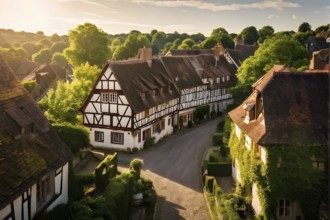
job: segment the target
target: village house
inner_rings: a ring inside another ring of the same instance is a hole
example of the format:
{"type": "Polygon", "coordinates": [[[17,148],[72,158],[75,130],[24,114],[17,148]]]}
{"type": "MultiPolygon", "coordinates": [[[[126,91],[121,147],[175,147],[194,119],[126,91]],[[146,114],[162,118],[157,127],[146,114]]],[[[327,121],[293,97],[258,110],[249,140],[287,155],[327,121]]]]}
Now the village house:
{"type": "Polygon", "coordinates": [[[322,196],[326,194],[326,171],[328,137],[329,77],[329,72],[314,71],[292,73],[289,68],[285,66],[276,65],[252,86],[253,92],[240,106],[228,113],[235,126],[232,138],[238,140],[235,145],[232,140],[230,148],[237,147],[237,143],[242,142],[241,154],[248,155],[255,161],[246,161],[237,154],[233,159],[232,176],[240,184],[247,184],[252,198],[251,204],[256,215],[271,215],[279,219],[293,220],[298,219],[314,219],[325,200],[322,196]],[[252,173],[246,174],[247,167],[251,165],[252,173]],[[242,169],[245,173],[243,178],[242,169]],[[246,175],[250,175],[249,180],[246,175]]]}
{"type": "Polygon", "coordinates": [[[42,111],[37,104],[23,87],[5,61],[0,55],[0,163],[0,219],[10,220],[11,219],[31,219],[38,213],[44,210],[50,210],[60,204],[64,204],[68,202],[68,163],[71,157],[68,147],[63,143],[54,131],[47,120],[44,116],[42,111]]]}
{"type": "Polygon", "coordinates": [[[142,149],[146,140],[153,137],[155,142],[173,132],[175,126],[187,127],[193,120],[193,113],[196,107],[213,104],[212,111],[223,111],[232,98],[227,89],[236,83],[235,70],[234,66],[229,64],[223,56],[206,55],[188,56],[167,56],[159,58],[152,58],[150,48],[144,48],[139,51],[139,60],[135,59],[124,61],[108,61],[96,82],[89,96],[80,109],[83,114],[83,124],[90,128],[90,137],[92,146],[127,151],[135,149],[142,149]]]}

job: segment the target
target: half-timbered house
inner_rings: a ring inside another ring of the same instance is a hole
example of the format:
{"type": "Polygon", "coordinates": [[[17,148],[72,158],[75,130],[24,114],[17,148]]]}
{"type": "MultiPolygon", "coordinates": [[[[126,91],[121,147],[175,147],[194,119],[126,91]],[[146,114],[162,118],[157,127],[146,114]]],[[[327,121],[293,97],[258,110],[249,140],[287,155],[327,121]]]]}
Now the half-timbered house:
{"type": "Polygon", "coordinates": [[[166,69],[171,76],[175,83],[176,87],[180,94],[180,98],[178,110],[179,110],[179,118],[182,118],[180,122],[182,126],[187,126],[189,121],[193,121],[193,112],[196,107],[203,105],[208,104],[209,100],[209,92],[206,84],[204,84],[201,78],[191,62],[189,56],[167,56],[163,57],[160,57],[166,69]]]}
{"type": "Polygon", "coordinates": [[[4,60],[0,55],[0,219],[31,219],[39,212],[43,210],[50,210],[60,204],[68,202],[68,162],[71,157],[69,150],[55,133],[39,107],[30,96],[13,73],[4,60]]]}
{"type": "Polygon", "coordinates": [[[189,59],[201,78],[204,84],[208,86],[209,95],[208,102],[211,112],[221,112],[225,110],[228,104],[231,104],[233,100],[232,96],[229,92],[229,88],[235,85],[237,81],[237,78],[235,74],[237,70],[236,66],[232,64],[229,64],[224,55],[201,55],[197,56],[190,56],[189,59]]]}
{"type": "Polygon", "coordinates": [[[91,144],[98,147],[125,150],[142,149],[145,141],[149,138],[154,137],[156,142],[161,138],[173,132],[173,118],[177,111],[179,99],[179,94],[171,77],[167,72],[159,59],[151,59],[147,60],[108,61],[97,80],[90,94],[81,109],[83,116],[83,124],[91,129],[90,136],[91,144]]]}

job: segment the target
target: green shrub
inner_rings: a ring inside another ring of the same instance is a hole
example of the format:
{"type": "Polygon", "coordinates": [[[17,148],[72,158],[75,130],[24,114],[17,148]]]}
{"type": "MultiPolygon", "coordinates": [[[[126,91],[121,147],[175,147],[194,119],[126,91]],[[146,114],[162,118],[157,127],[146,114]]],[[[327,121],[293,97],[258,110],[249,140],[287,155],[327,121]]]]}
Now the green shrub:
{"type": "Polygon", "coordinates": [[[193,126],[193,121],[188,121],[188,128],[194,127],[193,126]]]}
{"type": "Polygon", "coordinates": [[[155,144],[155,137],[150,137],[146,139],[143,146],[145,150],[146,149],[149,148],[155,144]]]}
{"type": "Polygon", "coordinates": [[[22,84],[26,90],[30,93],[31,93],[33,89],[34,89],[36,85],[36,81],[34,80],[28,80],[30,81],[26,81],[22,82],[22,84]]]}
{"type": "Polygon", "coordinates": [[[130,163],[130,169],[135,171],[136,173],[136,179],[140,179],[141,168],[143,164],[143,162],[141,160],[137,159],[133,159],[130,163]]]}
{"type": "Polygon", "coordinates": [[[224,120],[222,120],[218,122],[217,125],[216,131],[218,132],[222,132],[224,129],[224,122],[225,124],[224,120]]]}
{"type": "Polygon", "coordinates": [[[56,131],[60,137],[67,145],[71,150],[73,154],[77,154],[81,148],[83,148],[89,146],[90,142],[89,137],[89,133],[88,129],[82,126],[78,126],[67,123],[62,123],[60,124],[52,124],[52,126],[56,131]]]}
{"type": "Polygon", "coordinates": [[[212,111],[210,115],[210,116],[212,119],[216,118],[217,114],[215,111],[212,111]]]}
{"type": "Polygon", "coordinates": [[[106,187],[110,178],[114,178],[117,173],[118,159],[117,153],[116,153],[112,155],[108,155],[95,169],[95,183],[96,191],[98,192],[102,192],[106,187]]]}
{"type": "Polygon", "coordinates": [[[235,198],[231,198],[229,199],[224,201],[224,207],[223,211],[224,219],[233,220],[239,220],[241,219],[237,211],[237,200],[235,198]]]}
{"type": "Polygon", "coordinates": [[[95,178],[96,178],[94,173],[88,173],[84,174],[77,174],[76,173],[75,178],[78,184],[84,185],[88,185],[96,183],[95,182],[95,178]]]}
{"type": "Polygon", "coordinates": [[[42,212],[33,218],[36,220],[42,220],[47,219],[54,220],[61,219],[66,220],[64,219],[69,219],[69,208],[67,204],[61,204],[55,207],[51,210],[47,212],[46,210],[42,212]]]}
{"type": "Polygon", "coordinates": [[[194,120],[199,121],[204,120],[204,118],[209,116],[210,108],[210,106],[208,105],[205,105],[197,107],[193,113],[194,120]]]}
{"type": "Polygon", "coordinates": [[[179,131],[179,127],[176,125],[174,125],[173,128],[173,132],[174,134],[178,132],[179,131]]]}
{"type": "Polygon", "coordinates": [[[213,146],[222,146],[223,144],[223,135],[218,133],[219,134],[214,134],[212,137],[213,146]]]}
{"type": "Polygon", "coordinates": [[[225,147],[227,146],[222,145],[220,148],[220,155],[225,158],[228,156],[229,148],[225,147]]]}

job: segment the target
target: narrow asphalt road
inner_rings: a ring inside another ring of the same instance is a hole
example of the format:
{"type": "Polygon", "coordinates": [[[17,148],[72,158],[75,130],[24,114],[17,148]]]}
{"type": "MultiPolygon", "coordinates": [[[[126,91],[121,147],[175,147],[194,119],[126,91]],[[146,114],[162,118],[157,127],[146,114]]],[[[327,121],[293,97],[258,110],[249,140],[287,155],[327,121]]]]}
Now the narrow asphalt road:
{"type": "Polygon", "coordinates": [[[119,164],[127,166],[129,161],[133,158],[138,158],[144,161],[142,176],[153,181],[158,197],[156,216],[156,220],[175,220],[179,219],[198,220],[208,220],[210,217],[202,191],[201,170],[201,165],[204,153],[211,143],[211,138],[216,129],[216,125],[219,119],[214,119],[203,123],[190,129],[189,128],[170,137],[150,149],[143,151],[136,155],[119,155],[119,164]]]}

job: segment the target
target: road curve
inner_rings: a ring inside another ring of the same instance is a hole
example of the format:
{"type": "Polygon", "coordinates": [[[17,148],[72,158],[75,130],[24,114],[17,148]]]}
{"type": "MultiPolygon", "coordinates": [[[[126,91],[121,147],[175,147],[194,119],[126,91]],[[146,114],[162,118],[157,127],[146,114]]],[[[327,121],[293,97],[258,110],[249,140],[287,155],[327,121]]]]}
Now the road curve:
{"type": "Polygon", "coordinates": [[[211,137],[215,131],[218,118],[201,123],[193,128],[188,128],[168,138],[154,147],[150,149],[141,152],[137,157],[144,161],[142,176],[151,179],[153,182],[158,196],[156,216],[156,220],[175,220],[179,219],[198,220],[206,220],[210,218],[205,200],[202,192],[201,169],[202,159],[205,151],[211,143],[211,137]]]}

